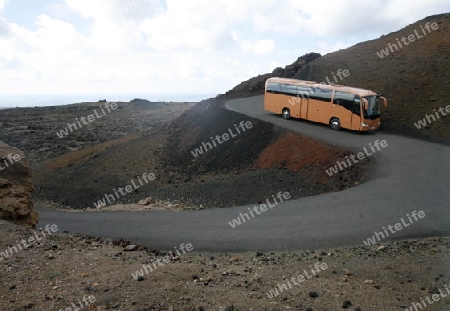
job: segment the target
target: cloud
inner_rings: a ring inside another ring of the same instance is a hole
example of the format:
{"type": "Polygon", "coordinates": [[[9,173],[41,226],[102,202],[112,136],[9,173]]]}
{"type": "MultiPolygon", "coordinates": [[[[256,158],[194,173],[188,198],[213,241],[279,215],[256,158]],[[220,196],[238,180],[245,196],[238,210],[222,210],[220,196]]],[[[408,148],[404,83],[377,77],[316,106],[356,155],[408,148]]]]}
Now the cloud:
{"type": "Polygon", "coordinates": [[[1,12],[4,8],[6,4],[9,0],[0,0],[0,10],[1,12]]]}
{"type": "Polygon", "coordinates": [[[3,37],[9,36],[11,32],[10,31],[10,27],[7,21],[4,19],[0,17],[0,38],[3,37]]]}
{"type": "Polygon", "coordinates": [[[319,36],[354,36],[395,30],[430,15],[448,11],[449,7],[447,0],[432,0],[408,4],[401,0],[377,1],[343,0],[324,0],[308,1],[286,0],[281,3],[275,2],[271,5],[260,8],[252,14],[253,23],[256,30],[260,32],[266,32],[296,34],[319,36]]]}
{"type": "Polygon", "coordinates": [[[323,55],[327,54],[328,53],[340,50],[348,47],[349,46],[341,42],[333,42],[321,40],[320,40],[316,42],[316,47],[314,50],[323,55]]]}
{"type": "Polygon", "coordinates": [[[241,49],[242,47],[243,52],[263,55],[264,54],[269,54],[273,52],[275,46],[275,42],[272,40],[265,39],[263,40],[259,40],[255,42],[251,42],[247,41],[242,42],[241,49]]]}
{"type": "MultiPolygon", "coordinates": [[[[401,0],[370,2],[355,0],[318,0],[314,1],[282,0],[215,0],[69,0],[55,1],[47,5],[43,14],[36,12],[35,27],[30,29],[7,20],[8,16],[0,17],[0,85],[11,92],[62,93],[95,93],[101,92],[130,93],[134,92],[163,93],[175,92],[180,93],[224,92],[243,80],[272,70],[275,64],[282,66],[293,61],[302,54],[313,51],[325,53],[354,44],[364,36],[368,39],[377,37],[383,33],[394,31],[428,15],[448,11],[448,0],[429,0],[425,3],[410,5],[401,0]]],[[[8,1],[0,0],[0,12],[8,1]]]]}

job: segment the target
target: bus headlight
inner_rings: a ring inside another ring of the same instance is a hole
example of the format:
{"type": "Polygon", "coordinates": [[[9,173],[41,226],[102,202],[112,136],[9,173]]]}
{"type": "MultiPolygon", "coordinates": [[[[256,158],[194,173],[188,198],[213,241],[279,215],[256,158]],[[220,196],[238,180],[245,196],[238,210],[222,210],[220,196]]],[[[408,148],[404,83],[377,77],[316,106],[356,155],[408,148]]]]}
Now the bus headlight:
{"type": "Polygon", "coordinates": [[[369,125],[363,122],[363,123],[360,124],[364,127],[368,127],[369,125]]]}

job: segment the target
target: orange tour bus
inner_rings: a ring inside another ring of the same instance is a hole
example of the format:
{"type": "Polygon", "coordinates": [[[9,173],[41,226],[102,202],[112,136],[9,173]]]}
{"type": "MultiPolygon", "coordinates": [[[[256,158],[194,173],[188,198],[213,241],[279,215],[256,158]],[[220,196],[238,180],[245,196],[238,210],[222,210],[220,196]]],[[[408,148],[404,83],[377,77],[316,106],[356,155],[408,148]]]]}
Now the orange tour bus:
{"type": "Polygon", "coordinates": [[[363,89],[338,85],[330,85],[309,81],[293,79],[272,77],[266,81],[265,88],[264,109],[268,111],[280,114],[286,119],[292,117],[304,119],[329,125],[331,129],[336,130],[342,128],[359,131],[369,131],[379,129],[380,125],[380,108],[381,104],[387,107],[387,99],[381,96],[372,91],[363,89]]]}

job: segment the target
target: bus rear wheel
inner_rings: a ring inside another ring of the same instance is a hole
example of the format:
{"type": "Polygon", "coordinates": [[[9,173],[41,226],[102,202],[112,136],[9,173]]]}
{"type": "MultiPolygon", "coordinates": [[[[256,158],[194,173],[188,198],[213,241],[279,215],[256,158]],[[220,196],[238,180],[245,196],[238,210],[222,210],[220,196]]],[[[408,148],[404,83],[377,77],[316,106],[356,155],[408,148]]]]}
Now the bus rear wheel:
{"type": "Polygon", "coordinates": [[[340,122],[338,118],[332,118],[330,121],[330,128],[335,131],[338,131],[340,128],[340,122]]]}
{"type": "Polygon", "coordinates": [[[287,108],[286,108],[282,110],[282,117],[287,120],[288,119],[290,119],[290,110],[287,108]]]}

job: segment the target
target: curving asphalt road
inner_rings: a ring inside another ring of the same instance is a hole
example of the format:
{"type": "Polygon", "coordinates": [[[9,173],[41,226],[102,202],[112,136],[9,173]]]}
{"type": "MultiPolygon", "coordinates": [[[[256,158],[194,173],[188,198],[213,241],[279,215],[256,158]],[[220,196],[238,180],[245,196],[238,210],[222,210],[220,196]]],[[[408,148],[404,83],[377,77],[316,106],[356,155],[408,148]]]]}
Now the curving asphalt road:
{"type": "MultiPolygon", "coordinates": [[[[260,214],[235,228],[229,226],[230,221],[249,209],[251,205],[234,208],[184,212],[120,212],[86,213],[58,212],[38,208],[40,219],[39,226],[56,223],[61,231],[76,232],[105,237],[123,238],[152,248],[169,250],[183,243],[192,243],[196,251],[238,251],[257,250],[270,251],[326,248],[350,245],[360,245],[376,231],[381,232],[383,226],[394,225],[404,219],[408,227],[402,225],[402,229],[390,235],[386,240],[413,237],[450,236],[450,193],[448,188],[450,184],[450,147],[378,132],[368,134],[346,131],[333,132],[327,126],[300,120],[286,120],[263,110],[263,96],[234,100],[227,103],[227,108],[277,125],[298,133],[354,150],[355,154],[377,140],[386,140],[389,145],[372,155],[378,159],[379,166],[375,177],[365,184],[343,191],[288,201],[260,214]],[[424,211],[425,217],[411,223],[406,215],[414,211],[424,211]]],[[[282,189],[273,189],[273,193],[267,193],[268,198],[282,189]]]]}

